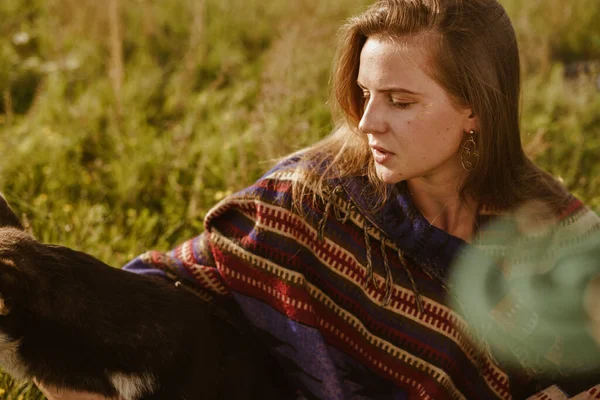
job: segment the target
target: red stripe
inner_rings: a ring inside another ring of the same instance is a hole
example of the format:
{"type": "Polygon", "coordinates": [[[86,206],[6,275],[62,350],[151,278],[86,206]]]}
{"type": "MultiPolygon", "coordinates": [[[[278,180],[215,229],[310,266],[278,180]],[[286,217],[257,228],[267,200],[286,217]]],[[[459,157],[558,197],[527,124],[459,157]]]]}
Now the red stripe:
{"type": "MultiPolygon", "coordinates": [[[[261,180],[255,184],[255,186],[275,191],[275,194],[282,194],[291,195],[291,184],[284,181],[278,181],[274,184],[271,182],[261,180]]],[[[344,224],[340,224],[339,229],[352,238],[355,244],[359,244],[361,247],[364,243],[364,237],[362,229],[352,229],[352,227],[344,224]]],[[[308,201],[301,204],[315,215],[322,217],[324,210],[323,208],[318,208],[312,201],[308,201]]],[[[277,203],[271,204],[275,207],[279,207],[277,203]]],[[[270,204],[268,200],[266,199],[262,201],[270,204]]],[[[252,209],[254,209],[255,205],[252,205],[252,209]]],[[[347,239],[346,234],[343,238],[347,239]]],[[[284,212],[289,213],[287,209],[284,212]]],[[[356,226],[353,223],[352,226],[356,226]]]]}
{"type": "MultiPolygon", "coordinates": [[[[398,345],[405,349],[419,350],[426,357],[437,361],[441,368],[446,368],[460,373],[456,374],[461,378],[466,378],[461,382],[467,387],[472,388],[472,381],[468,379],[461,373],[456,361],[447,354],[426,344],[421,341],[375,319],[371,315],[363,306],[363,304],[337,289],[331,282],[324,279],[310,264],[300,263],[301,257],[295,257],[293,264],[314,281],[317,287],[321,288],[330,297],[337,299],[337,303],[345,309],[350,309],[352,314],[358,317],[361,321],[370,331],[385,335],[399,341],[398,345]]],[[[256,254],[260,254],[276,252],[278,249],[268,246],[263,242],[254,242],[251,251],[258,249],[256,254]]],[[[240,266],[249,274],[253,273],[245,266],[240,266]]],[[[430,307],[425,308],[425,315],[431,315],[427,311],[430,307]]],[[[290,255],[281,253],[284,257],[290,255]]],[[[434,334],[434,332],[430,330],[430,334],[434,334]]],[[[430,329],[426,327],[421,327],[424,329],[430,329]]],[[[407,301],[400,300],[404,303],[407,301]]],[[[446,340],[451,341],[448,337],[446,340]]],[[[368,283],[372,286],[372,282],[368,283]]]]}
{"type": "MultiPolygon", "coordinates": [[[[302,288],[282,282],[280,279],[256,268],[251,267],[244,261],[233,255],[223,253],[219,250],[215,250],[220,254],[216,258],[219,263],[247,278],[245,282],[241,279],[234,277],[231,272],[222,271],[230,286],[234,290],[264,301],[283,314],[293,319],[319,329],[319,320],[332,321],[335,314],[335,320],[344,321],[341,317],[331,311],[323,304],[315,300],[302,288]],[[273,294],[266,293],[262,288],[255,286],[248,282],[248,278],[264,284],[268,287],[277,288],[277,292],[312,306],[314,310],[301,308],[288,304],[273,294]]],[[[435,354],[446,360],[448,366],[456,373],[450,374],[454,381],[469,391],[473,390],[473,382],[468,381],[460,372],[460,368],[447,354],[439,352],[422,343],[415,342],[411,338],[384,325],[374,323],[377,327],[370,331],[376,331],[378,326],[393,334],[409,340],[423,350],[428,350],[429,355],[435,354]]],[[[343,331],[345,335],[358,337],[357,342],[361,342],[372,348],[373,346],[353,327],[345,322],[343,323],[349,327],[343,331]]],[[[344,348],[348,345],[338,339],[334,340],[329,339],[328,342],[344,348]]],[[[366,356],[355,356],[367,364],[371,364],[366,356]]],[[[379,354],[386,354],[382,349],[373,348],[379,354]]],[[[497,378],[490,374],[488,368],[483,372],[491,377],[497,378]]],[[[383,368],[379,372],[389,378],[383,368]]],[[[388,354],[388,359],[398,361],[392,356],[388,354]]],[[[396,384],[407,385],[400,381],[396,384]]],[[[390,365],[388,361],[383,365],[390,365]]],[[[424,380],[420,376],[419,381],[424,380]]],[[[385,361],[383,358],[378,361],[385,361]]]]}
{"type": "MultiPolygon", "coordinates": [[[[361,304],[329,286],[330,290],[346,301],[354,304],[359,311],[361,318],[368,319],[367,323],[381,329],[390,336],[400,337],[425,351],[428,356],[433,359],[444,359],[445,365],[453,370],[459,370],[457,376],[462,377],[459,366],[446,353],[442,353],[435,349],[414,340],[410,337],[386,325],[382,325],[371,318],[365,310],[357,305],[361,304]]],[[[393,302],[404,304],[404,311],[420,320],[426,320],[429,315],[433,318],[432,322],[439,329],[448,334],[455,333],[460,336],[454,325],[456,319],[452,313],[446,312],[444,316],[440,316],[427,311],[438,309],[428,304],[425,307],[425,313],[418,315],[418,309],[412,300],[412,296],[404,294],[398,294],[392,297],[393,302]]],[[[281,252],[278,248],[267,246],[264,241],[254,241],[245,231],[230,225],[224,233],[229,237],[237,238],[242,246],[250,252],[256,254],[268,254],[272,257],[278,254],[283,258],[292,259],[289,255],[281,252]]],[[[341,259],[338,252],[337,258],[332,251],[326,249],[323,242],[315,240],[313,250],[322,255],[329,255],[331,264],[332,259],[350,267],[357,265],[350,260],[341,259]]],[[[500,375],[489,373],[490,385],[503,394],[508,392],[508,382],[504,379],[500,380],[500,375]]],[[[255,269],[243,264],[236,267],[244,274],[259,280],[264,278],[260,275],[254,275],[255,269]]],[[[300,258],[295,256],[293,265],[309,272],[314,276],[318,276],[312,267],[306,264],[300,263],[300,258]]],[[[278,220],[281,225],[286,224],[290,225],[284,218],[272,216],[274,220],[278,220]]],[[[465,378],[461,382],[467,388],[472,388],[472,383],[465,378]]],[[[275,278],[274,283],[281,282],[275,278]]],[[[280,225],[277,229],[284,230],[280,225]]],[[[381,297],[383,297],[383,291],[380,291],[381,297]]],[[[372,282],[368,284],[373,288],[372,282]]],[[[293,227],[298,230],[298,225],[293,227]]],[[[263,222],[271,222],[269,219],[263,222]]],[[[364,268],[360,267],[361,273],[364,268]]]]}
{"type": "MultiPolygon", "coordinates": [[[[311,249],[319,256],[329,260],[328,264],[331,265],[334,261],[349,268],[347,274],[353,277],[361,277],[357,280],[361,283],[366,279],[366,273],[364,267],[357,263],[351,258],[345,259],[341,258],[341,252],[335,253],[333,247],[328,248],[325,241],[318,241],[315,235],[310,233],[307,227],[291,223],[289,213],[285,213],[288,218],[279,217],[275,215],[270,215],[266,218],[263,217],[268,213],[260,213],[261,209],[264,210],[266,208],[256,205],[248,211],[254,211],[256,216],[256,222],[268,226],[273,227],[274,223],[282,224],[278,229],[282,231],[293,232],[298,240],[314,244],[311,249]],[[307,240],[300,240],[304,237],[307,240]]],[[[443,317],[433,314],[429,314],[435,321],[431,323],[445,332],[455,332],[459,337],[460,333],[451,325],[457,322],[456,318],[449,314],[443,317]]],[[[418,313],[418,308],[415,302],[404,302],[400,292],[392,296],[392,301],[397,301],[406,304],[405,312],[415,317],[418,313]]],[[[239,237],[248,233],[240,231],[241,235],[238,234],[239,237]]],[[[380,291],[380,297],[383,297],[384,292],[380,291]]],[[[424,321],[423,315],[420,319],[424,321]]]]}
{"type": "Polygon", "coordinates": [[[395,382],[399,386],[414,392],[416,388],[394,377],[394,372],[397,372],[399,376],[404,376],[412,379],[420,384],[425,392],[434,399],[450,399],[451,395],[442,385],[426,373],[414,368],[371,344],[340,317],[326,308],[323,304],[317,303],[315,306],[318,312],[321,332],[329,344],[341,349],[347,354],[376,370],[381,375],[395,382]],[[344,340],[337,334],[335,328],[344,333],[344,340]],[[362,354],[356,347],[352,345],[353,342],[364,349],[362,354]],[[388,367],[387,373],[384,368],[379,366],[379,362],[388,367]],[[330,327],[335,327],[333,331],[330,327]]]}
{"type": "MultiPolygon", "coordinates": [[[[305,242],[314,244],[311,249],[317,254],[327,260],[327,264],[334,264],[343,265],[348,268],[346,273],[360,282],[365,279],[365,272],[363,267],[355,262],[350,258],[342,258],[341,251],[332,246],[326,246],[324,242],[316,240],[316,234],[287,210],[274,210],[257,202],[243,204],[238,204],[239,209],[246,211],[250,218],[254,218],[257,222],[283,232],[291,233],[300,238],[305,237],[305,242]]],[[[438,309],[434,306],[426,305],[424,315],[419,315],[415,301],[404,293],[400,294],[396,292],[392,298],[394,302],[403,304],[403,311],[419,319],[426,320],[432,316],[432,324],[442,331],[457,338],[464,338],[455,326],[457,318],[447,311],[443,317],[426,311],[438,309]]],[[[278,255],[289,258],[289,255],[281,253],[278,249],[266,246],[262,243],[258,243],[248,236],[247,232],[228,226],[227,235],[235,235],[242,241],[242,245],[250,249],[256,248],[266,250],[264,253],[278,255]]],[[[508,392],[508,383],[506,379],[499,379],[501,375],[489,373],[490,379],[489,385],[502,393],[508,392]]],[[[434,358],[436,354],[446,360],[452,366],[456,365],[452,360],[448,360],[447,356],[428,346],[425,349],[430,357],[434,358]]],[[[410,338],[391,329],[387,326],[383,326],[387,333],[396,336],[400,336],[414,343],[410,338]]],[[[290,185],[269,185],[287,190],[290,185]]],[[[379,297],[383,297],[383,291],[379,291],[379,297]]],[[[374,292],[372,283],[369,291],[374,292]]],[[[303,269],[310,269],[304,264],[303,269]]],[[[365,315],[363,309],[360,314],[365,315]]],[[[344,296],[349,301],[356,303],[344,296]]],[[[296,264],[299,259],[295,258],[296,264]]]]}
{"type": "Polygon", "coordinates": [[[580,208],[584,206],[582,202],[578,199],[574,198],[572,202],[558,215],[558,220],[562,220],[569,216],[569,215],[573,213],[580,208]]]}
{"type": "Polygon", "coordinates": [[[388,371],[396,371],[401,376],[413,379],[423,385],[423,391],[436,399],[450,398],[448,392],[436,381],[426,374],[397,359],[371,344],[340,317],[329,309],[323,304],[315,300],[304,290],[288,284],[262,271],[250,268],[241,260],[234,256],[229,256],[217,250],[220,254],[215,257],[219,262],[219,267],[232,290],[264,301],[278,311],[292,319],[315,328],[321,332],[327,343],[341,349],[348,354],[374,369],[381,375],[393,381],[399,386],[412,391],[416,391],[414,387],[399,379],[395,379],[393,375],[377,365],[380,360],[384,366],[388,366],[388,371]],[[234,276],[232,271],[238,272],[242,275],[264,284],[268,287],[274,287],[278,293],[310,305],[308,310],[294,306],[281,299],[266,292],[261,288],[234,276]],[[329,324],[336,327],[348,338],[364,349],[362,354],[346,341],[325,327],[329,324]]]}
{"type": "MultiPolygon", "coordinates": [[[[345,240],[352,239],[350,243],[346,243],[346,245],[354,245],[362,248],[365,242],[363,229],[354,224],[340,224],[336,225],[336,230],[343,232],[343,236],[345,240]]],[[[282,181],[260,180],[253,185],[273,192],[274,197],[279,194],[291,195],[291,191],[292,184],[287,181],[282,181]]],[[[261,205],[254,203],[237,204],[237,208],[250,212],[254,215],[258,214],[256,209],[261,205]]],[[[314,206],[314,201],[303,202],[303,206],[315,214],[322,217],[324,210],[314,206]]],[[[296,233],[293,228],[300,228],[303,224],[293,223],[291,214],[287,208],[284,212],[288,218],[283,221],[289,223],[288,232],[291,227],[293,233],[296,233]]],[[[430,279],[428,275],[419,268],[413,268],[412,272],[415,278],[430,279]]],[[[304,236],[310,237],[310,231],[307,229],[301,229],[304,236]]],[[[265,202],[274,207],[281,207],[276,203],[271,203],[266,199],[261,201],[265,202]]],[[[279,217],[271,216],[280,223],[282,223],[279,217]]],[[[262,222],[270,222],[268,218],[262,222]]],[[[394,267],[401,268],[399,265],[394,267]]]]}

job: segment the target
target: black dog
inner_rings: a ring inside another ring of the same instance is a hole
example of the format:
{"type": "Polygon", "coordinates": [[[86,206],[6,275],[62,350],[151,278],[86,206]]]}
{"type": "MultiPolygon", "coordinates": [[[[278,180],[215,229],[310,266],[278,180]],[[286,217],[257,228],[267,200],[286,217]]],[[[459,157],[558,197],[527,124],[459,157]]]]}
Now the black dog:
{"type": "Polygon", "coordinates": [[[0,367],[16,378],[30,379],[34,377],[47,385],[94,392],[109,396],[121,396],[124,400],[269,399],[292,399],[279,366],[255,343],[251,329],[238,330],[213,313],[210,305],[199,297],[160,279],[137,275],[113,268],[86,254],[65,247],[40,243],[24,231],[19,220],[0,195],[0,316],[0,367]]]}

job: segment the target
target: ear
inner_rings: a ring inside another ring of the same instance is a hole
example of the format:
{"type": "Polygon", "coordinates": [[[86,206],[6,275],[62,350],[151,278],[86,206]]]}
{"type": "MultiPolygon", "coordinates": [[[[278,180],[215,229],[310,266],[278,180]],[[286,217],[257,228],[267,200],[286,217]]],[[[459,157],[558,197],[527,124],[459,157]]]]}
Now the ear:
{"type": "Polygon", "coordinates": [[[11,309],[10,305],[7,304],[1,292],[0,294],[0,315],[2,316],[6,316],[10,313],[11,309]]]}
{"type": "Polygon", "coordinates": [[[20,284],[19,274],[15,263],[10,259],[0,257],[0,316],[5,316],[9,315],[14,306],[14,302],[20,297],[20,292],[23,288],[20,284]]]}
{"type": "Polygon", "coordinates": [[[480,131],[480,125],[478,116],[469,108],[466,111],[467,118],[465,120],[464,132],[470,132],[471,130],[475,132],[475,133],[479,133],[480,131]]]}
{"type": "Polygon", "coordinates": [[[16,214],[13,211],[8,204],[1,192],[0,195],[0,227],[14,227],[23,230],[24,228],[16,214]]]}

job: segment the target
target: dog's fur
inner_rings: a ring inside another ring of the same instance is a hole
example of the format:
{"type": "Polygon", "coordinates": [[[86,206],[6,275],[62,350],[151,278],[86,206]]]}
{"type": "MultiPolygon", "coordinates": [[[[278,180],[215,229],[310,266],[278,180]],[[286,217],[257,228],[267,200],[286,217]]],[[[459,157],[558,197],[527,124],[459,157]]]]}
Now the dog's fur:
{"type": "Polygon", "coordinates": [[[264,399],[291,399],[280,369],[255,342],[250,331],[241,333],[212,313],[208,303],[196,296],[161,279],[138,275],[113,268],[86,254],[65,247],[40,243],[24,231],[19,220],[0,195],[0,367],[16,378],[29,379],[34,377],[47,385],[99,393],[108,396],[120,396],[126,400],[264,399]]]}

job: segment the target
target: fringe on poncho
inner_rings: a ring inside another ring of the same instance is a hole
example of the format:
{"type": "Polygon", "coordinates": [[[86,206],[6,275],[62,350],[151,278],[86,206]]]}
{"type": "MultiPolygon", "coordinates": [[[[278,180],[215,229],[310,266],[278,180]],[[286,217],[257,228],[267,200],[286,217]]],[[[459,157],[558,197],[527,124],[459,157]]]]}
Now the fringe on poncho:
{"type": "MultiPolygon", "coordinates": [[[[361,176],[332,182],[329,199],[315,202],[307,197],[299,211],[292,201],[292,183],[300,177],[293,161],[287,159],[251,186],[222,200],[205,217],[205,232],[166,253],[150,251],[131,261],[125,268],[133,272],[162,275],[194,290],[218,308],[221,303],[232,299],[276,356],[298,390],[300,399],[517,399],[545,388],[531,384],[531,374],[514,374],[499,363],[490,352],[481,349],[482,336],[470,327],[462,311],[451,308],[452,286],[447,273],[460,250],[473,246],[429,224],[412,203],[409,194],[399,185],[382,207],[374,208],[363,191],[366,183],[361,176]]],[[[570,232],[574,240],[581,240],[600,229],[599,218],[574,198],[560,216],[559,224],[570,232]]],[[[479,251],[497,256],[507,249],[501,244],[480,245],[479,251]]],[[[561,399],[550,392],[565,394],[555,387],[534,398],[561,399]]]]}

